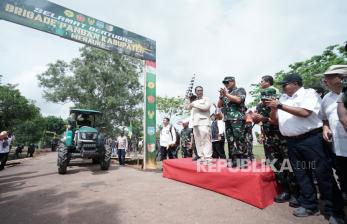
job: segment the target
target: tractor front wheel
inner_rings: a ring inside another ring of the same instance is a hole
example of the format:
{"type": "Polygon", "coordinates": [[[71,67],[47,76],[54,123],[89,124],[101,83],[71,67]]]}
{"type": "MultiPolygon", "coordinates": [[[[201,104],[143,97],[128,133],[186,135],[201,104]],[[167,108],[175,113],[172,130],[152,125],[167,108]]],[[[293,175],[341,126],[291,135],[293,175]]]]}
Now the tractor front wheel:
{"type": "Polygon", "coordinates": [[[109,147],[104,147],[104,149],[102,153],[100,164],[101,170],[108,170],[111,162],[111,148],[109,147]]]}
{"type": "Polygon", "coordinates": [[[58,173],[61,174],[65,174],[67,172],[67,168],[69,161],[68,149],[66,147],[62,146],[63,147],[59,147],[58,152],[58,158],[57,162],[58,168],[58,173]]]}

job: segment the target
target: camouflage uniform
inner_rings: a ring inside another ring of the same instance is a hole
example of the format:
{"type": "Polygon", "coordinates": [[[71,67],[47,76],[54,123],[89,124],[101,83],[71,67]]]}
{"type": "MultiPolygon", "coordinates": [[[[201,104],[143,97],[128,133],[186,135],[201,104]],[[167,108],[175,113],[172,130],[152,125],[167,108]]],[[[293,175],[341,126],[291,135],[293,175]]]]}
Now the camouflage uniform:
{"type": "Polygon", "coordinates": [[[252,130],[253,126],[252,123],[246,123],[245,126],[245,131],[246,145],[247,149],[246,149],[248,153],[248,158],[252,160],[253,160],[254,157],[253,152],[253,135],[252,130]]]}
{"type": "Polygon", "coordinates": [[[192,129],[187,127],[182,129],[180,135],[181,136],[180,145],[181,151],[184,158],[191,157],[192,157],[192,133],[193,133],[192,129]]]}
{"type": "MultiPolygon", "coordinates": [[[[278,125],[270,124],[269,120],[271,108],[262,103],[259,103],[256,108],[257,113],[263,116],[266,120],[262,122],[262,132],[264,136],[264,150],[266,158],[271,161],[277,159],[273,166],[279,171],[284,160],[288,160],[288,151],[285,138],[280,132],[278,125]]],[[[297,194],[297,188],[294,174],[285,169],[283,172],[276,172],[276,179],[278,183],[282,186],[284,191],[297,194]]],[[[273,88],[267,88],[261,92],[261,99],[273,99],[277,97],[276,90],[273,88]]]]}
{"type": "Polygon", "coordinates": [[[235,102],[230,102],[228,98],[226,97],[221,98],[224,104],[222,111],[224,115],[225,126],[226,130],[226,139],[228,143],[228,150],[230,159],[241,158],[248,158],[249,154],[247,150],[247,143],[245,133],[245,116],[246,108],[244,102],[246,95],[246,91],[242,88],[234,88],[227,91],[231,95],[237,96],[241,98],[242,102],[241,104],[233,103],[235,102]]]}

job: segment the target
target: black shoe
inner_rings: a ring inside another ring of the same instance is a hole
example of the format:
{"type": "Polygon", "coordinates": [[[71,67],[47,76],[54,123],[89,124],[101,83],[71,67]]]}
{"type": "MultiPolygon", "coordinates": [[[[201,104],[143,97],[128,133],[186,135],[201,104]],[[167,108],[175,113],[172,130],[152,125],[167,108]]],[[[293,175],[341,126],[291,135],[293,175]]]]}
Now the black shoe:
{"type": "Polygon", "coordinates": [[[318,209],[310,210],[312,209],[307,209],[303,207],[299,207],[297,208],[293,211],[293,215],[297,217],[306,217],[314,215],[317,215],[318,213],[318,209]]]}
{"type": "Polygon", "coordinates": [[[300,207],[300,204],[296,197],[292,196],[291,197],[289,201],[289,206],[295,208],[296,208],[300,207]]]}
{"type": "Polygon", "coordinates": [[[238,165],[237,160],[236,159],[232,159],[231,162],[231,166],[232,168],[236,168],[238,165]]]}
{"type": "Polygon", "coordinates": [[[342,217],[338,217],[333,215],[331,216],[330,216],[329,220],[329,224],[343,224],[345,223],[343,218],[342,217]]]}
{"type": "Polygon", "coordinates": [[[287,192],[282,192],[281,194],[277,195],[274,199],[275,202],[277,203],[281,203],[288,202],[290,199],[291,198],[289,193],[287,192]]]}
{"type": "Polygon", "coordinates": [[[232,159],[227,159],[227,167],[236,168],[238,166],[237,161],[238,160],[232,159]]]}
{"type": "Polygon", "coordinates": [[[200,157],[196,156],[198,157],[194,157],[192,160],[192,161],[196,161],[200,159],[200,157]]]}

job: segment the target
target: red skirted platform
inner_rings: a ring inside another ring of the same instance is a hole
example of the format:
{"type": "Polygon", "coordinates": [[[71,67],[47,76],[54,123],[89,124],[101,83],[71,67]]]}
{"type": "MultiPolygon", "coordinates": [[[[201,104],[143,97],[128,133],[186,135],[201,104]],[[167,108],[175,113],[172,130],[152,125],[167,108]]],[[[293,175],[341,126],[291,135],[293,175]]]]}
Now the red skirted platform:
{"type": "Polygon", "coordinates": [[[274,173],[269,167],[265,166],[258,162],[249,163],[247,169],[232,168],[228,168],[225,160],[214,160],[211,166],[201,165],[191,160],[191,158],[184,159],[163,160],[163,177],[172,179],[200,187],[223,194],[247,203],[259,208],[264,208],[272,204],[275,197],[279,192],[274,173]]]}

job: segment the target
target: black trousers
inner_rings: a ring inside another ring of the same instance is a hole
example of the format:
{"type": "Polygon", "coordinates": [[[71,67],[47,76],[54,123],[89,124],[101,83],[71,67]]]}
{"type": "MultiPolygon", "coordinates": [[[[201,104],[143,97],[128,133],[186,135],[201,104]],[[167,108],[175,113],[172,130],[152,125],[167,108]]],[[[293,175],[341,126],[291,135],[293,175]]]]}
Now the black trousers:
{"type": "Polygon", "coordinates": [[[340,185],[340,188],[342,192],[347,193],[347,157],[340,156],[336,156],[335,154],[335,158],[334,162],[336,171],[336,175],[338,176],[338,181],[340,185]]]}
{"type": "Polygon", "coordinates": [[[212,142],[212,149],[213,151],[212,158],[216,158],[219,159],[217,158],[225,159],[226,157],[224,147],[224,142],[225,144],[224,140],[220,140],[222,141],[218,141],[212,142]]]}
{"type": "Polygon", "coordinates": [[[166,157],[169,157],[169,159],[174,159],[175,157],[175,147],[170,147],[167,149],[166,147],[162,146],[160,146],[161,159],[160,160],[162,161],[168,158],[166,157]]]}
{"type": "Polygon", "coordinates": [[[0,170],[3,170],[6,164],[8,157],[8,153],[0,153],[0,170]]]}
{"type": "Polygon", "coordinates": [[[313,182],[312,173],[314,173],[318,183],[318,186],[321,198],[325,200],[325,206],[324,210],[327,215],[335,215],[344,216],[343,208],[344,208],[342,197],[333,174],[332,167],[323,148],[323,139],[321,133],[317,133],[308,136],[302,139],[287,139],[288,151],[288,155],[298,184],[300,189],[300,195],[298,199],[302,207],[313,210],[317,209],[317,196],[315,187],[313,182]]]}
{"type": "Polygon", "coordinates": [[[27,153],[27,157],[33,157],[34,151],[35,153],[35,148],[34,150],[30,149],[31,150],[28,149],[27,153]]]}
{"type": "Polygon", "coordinates": [[[182,153],[184,158],[192,157],[192,151],[194,151],[190,148],[186,147],[182,147],[182,153]]]}
{"type": "Polygon", "coordinates": [[[125,149],[118,149],[118,153],[117,151],[118,155],[119,165],[125,165],[125,153],[126,155],[125,149]]]}

